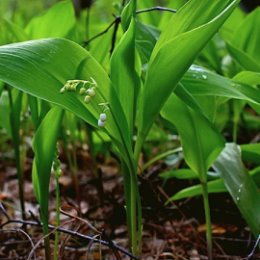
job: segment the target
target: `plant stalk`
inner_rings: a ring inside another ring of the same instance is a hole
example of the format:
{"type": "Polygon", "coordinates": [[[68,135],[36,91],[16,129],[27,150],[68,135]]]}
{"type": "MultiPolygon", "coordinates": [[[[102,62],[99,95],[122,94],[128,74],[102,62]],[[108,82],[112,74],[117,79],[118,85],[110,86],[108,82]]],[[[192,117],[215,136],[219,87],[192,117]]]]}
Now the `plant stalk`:
{"type": "Polygon", "coordinates": [[[20,127],[20,120],[21,104],[21,100],[17,100],[22,98],[22,93],[20,92],[16,102],[14,102],[11,90],[10,88],[7,88],[9,98],[10,110],[11,108],[10,115],[10,119],[11,125],[10,123],[12,137],[14,146],[15,160],[15,165],[16,163],[18,181],[19,193],[20,204],[22,215],[22,217],[25,221],[26,217],[25,212],[24,189],[24,179],[22,167],[21,163],[20,144],[20,137],[19,133],[20,127]]]}
{"type": "MultiPolygon", "coordinates": [[[[59,179],[61,174],[60,163],[59,159],[57,158],[55,158],[54,165],[54,170],[56,186],[56,225],[57,227],[60,226],[61,222],[60,221],[60,208],[61,204],[60,199],[60,194],[59,179]]],[[[54,254],[54,260],[58,260],[59,258],[59,242],[60,232],[56,230],[55,233],[54,251],[53,256],[54,254]]]]}
{"type": "Polygon", "coordinates": [[[203,201],[204,205],[204,209],[206,224],[206,238],[207,244],[208,260],[213,260],[212,255],[212,232],[211,219],[209,202],[208,193],[207,181],[201,181],[202,189],[203,201]]]}
{"type": "Polygon", "coordinates": [[[45,259],[47,260],[51,260],[51,254],[50,245],[50,241],[48,233],[49,233],[48,223],[43,222],[43,231],[45,236],[44,239],[44,243],[45,255],[45,259]]]}

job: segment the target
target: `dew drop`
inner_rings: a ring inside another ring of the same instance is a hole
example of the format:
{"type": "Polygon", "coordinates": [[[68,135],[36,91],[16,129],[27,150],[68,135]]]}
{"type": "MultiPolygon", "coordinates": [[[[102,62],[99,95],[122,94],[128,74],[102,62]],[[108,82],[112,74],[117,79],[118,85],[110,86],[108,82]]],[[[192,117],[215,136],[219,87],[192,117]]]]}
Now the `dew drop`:
{"type": "Polygon", "coordinates": [[[202,77],[202,79],[206,80],[208,78],[207,75],[203,74],[202,77]]]}
{"type": "Polygon", "coordinates": [[[236,200],[239,201],[241,199],[238,197],[236,197],[236,200]]]}

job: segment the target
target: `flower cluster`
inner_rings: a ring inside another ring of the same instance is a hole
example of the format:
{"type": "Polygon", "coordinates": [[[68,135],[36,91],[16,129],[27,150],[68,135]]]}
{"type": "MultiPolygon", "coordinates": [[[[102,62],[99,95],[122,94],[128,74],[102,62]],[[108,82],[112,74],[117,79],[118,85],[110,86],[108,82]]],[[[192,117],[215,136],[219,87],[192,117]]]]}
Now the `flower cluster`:
{"type": "Polygon", "coordinates": [[[68,80],[65,85],[61,88],[60,93],[63,93],[67,91],[76,91],[78,86],[80,85],[81,86],[79,92],[80,95],[85,95],[84,100],[85,103],[90,103],[93,98],[96,94],[97,83],[91,76],[91,81],[81,80],[68,80]]]}
{"type": "MultiPolygon", "coordinates": [[[[83,96],[85,94],[84,101],[87,104],[89,104],[95,96],[98,85],[97,87],[97,82],[91,77],[90,76],[90,81],[86,80],[68,80],[65,84],[60,90],[60,93],[64,93],[67,91],[72,92],[76,92],[78,87],[79,87],[79,91],[78,93],[83,96]]],[[[98,121],[98,126],[101,127],[105,127],[107,119],[107,116],[105,112],[110,109],[109,108],[108,103],[101,103],[98,105],[102,107],[102,113],[100,113],[98,121]]]]}

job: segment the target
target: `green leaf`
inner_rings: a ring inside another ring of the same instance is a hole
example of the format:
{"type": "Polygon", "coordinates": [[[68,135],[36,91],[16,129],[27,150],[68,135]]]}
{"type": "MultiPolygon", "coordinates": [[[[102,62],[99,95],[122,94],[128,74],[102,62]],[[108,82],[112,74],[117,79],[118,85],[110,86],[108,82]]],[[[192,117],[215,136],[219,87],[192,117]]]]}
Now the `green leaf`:
{"type": "Polygon", "coordinates": [[[149,60],[154,47],[158,38],[159,38],[160,32],[156,27],[152,27],[151,25],[147,25],[140,23],[142,22],[137,21],[136,24],[136,46],[142,60],[142,64],[148,63],[149,60]]]}
{"type": "Polygon", "coordinates": [[[33,18],[27,26],[26,29],[27,34],[30,35],[31,39],[36,39],[48,37],[66,37],[70,31],[75,25],[76,21],[75,18],[74,9],[71,1],[63,1],[58,3],[48,10],[43,14],[37,17],[33,18]]]}
{"type": "MultiPolygon", "coordinates": [[[[188,180],[193,179],[199,179],[199,175],[193,171],[189,169],[184,168],[182,169],[172,170],[161,173],[160,176],[161,177],[165,179],[175,178],[180,179],[188,180]]],[[[207,173],[208,178],[210,179],[218,177],[218,176],[215,172],[209,171],[207,173]]]]}
{"type": "Polygon", "coordinates": [[[136,14],[136,0],[129,0],[127,4],[124,8],[121,15],[121,21],[124,32],[125,31],[130,27],[130,23],[131,23],[133,18],[135,18],[136,14]]]}
{"type": "Polygon", "coordinates": [[[242,156],[243,160],[248,161],[246,162],[256,163],[254,164],[259,165],[260,159],[260,143],[255,143],[253,144],[245,144],[240,146],[242,151],[242,156]]]}
{"type": "Polygon", "coordinates": [[[234,36],[232,40],[232,45],[245,53],[250,57],[257,63],[259,64],[260,60],[260,54],[259,50],[260,42],[260,29],[259,25],[260,23],[260,8],[257,8],[247,16],[242,23],[236,30],[234,36]]]}
{"type": "Polygon", "coordinates": [[[241,160],[241,154],[237,144],[226,144],[226,147],[220,155],[214,164],[214,166],[218,171],[223,179],[227,189],[240,211],[250,228],[252,232],[255,236],[259,236],[260,218],[260,195],[258,190],[252,178],[245,169],[243,164],[241,160]]]}
{"type": "Polygon", "coordinates": [[[177,130],[180,135],[184,153],[185,160],[191,169],[195,172],[200,176],[200,180],[206,180],[206,175],[207,171],[223,148],[224,146],[224,141],[221,135],[213,128],[211,124],[207,119],[197,112],[191,109],[182,102],[177,96],[171,95],[171,96],[166,103],[161,112],[161,114],[164,118],[172,123],[176,126],[177,130]]]}
{"type": "Polygon", "coordinates": [[[59,135],[63,113],[63,110],[58,107],[53,107],[48,113],[41,123],[36,132],[33,141],[33,150],[35,154],[32,172],[33,184],[36,197],[40,205],[42,220],[46,226],[48,222],[48,212],[49,190],[49,186],[51,170],[52,165],[56,151],[56,143],[59,135]]]}
{"type": "Polygon", "coordinates": [[[136,152],[140,147],[152,124],[154,119],[181,78],[199,53],[228,17],[239,1],[205,1],[195,0],[189,2],[179,10],[177,14],[173,17],[165,31],[161,35],[153,51],[152,57],[150,62],[146,79],[144,86],[143,92],[140,99],[140,112],[138,120],[138,142],[136,152]]]}
{"type": "Polygon", "coordinates": [[[237,28],[241,23],[245,17],[246,15],[242,8],[239,5],[230,16],[221,28],[220,31],[220,33],[223,39],[224,39],[227,41],[231,41],[235,32],[235,31],[237,28]]]}
{"type": "Polygon", "coordinates": [[[198,179],[198,174],[189,169],[179,169],[177,170],[172,170],[161,173],[160,176],[161,177],[165,179],[177,178],[178,179],[198,179]]]}
{"type": "MultiPolygon", "coordinates": [[[[193,95],[196,96],[217,96],[231,98],[239,99],[255,103],[260,105],[260,94],[258,90],[248,85],[243,84],[239,84],[240,80],[236,77],[232,80],[228,78],[219,75],[201,67],[197,66],[192,66],[186,73],[182,79],[181,82],[185,89],[193,95]]],[[[250,82],[246,83],[249,84],[250,82]]]]}
{"type": "MultiPolygon", "coordinates": [[[[188,198],[195,196],[201,196],[202,194],[202,185],[200,184],[196,185],[194,185],[190,187],[182,189],[170,198],[167,202],[167,203],[174,200],[178,200],[188,198]]],[[[211,193],[217,193],[228,192],[223,180],[224,179],[217,179],[215,180],[209,181],[207,182],[208,192],[211,193]]],[[[254,180],[256,184],[260,187],[260,174],[259,167],[255,169],[251,171],[250,170],[250,174],[254,180]]]]}
{"type": "Polygon", "coordinates": [[[227,44],[226,42],[227,48],[232,57],[246,70],[260,72],[260,66],[258,62],[248,55],[248,54],[228,43],[227,44]]]}
{"type": "Polygon", "coordinates": [[[251,85],[260,85],[260,73],[259,73],[252,71],[242,71],[233,77],[233,81],[234,80],[238,82],[251,85]]]}
{"type": "Polygon", "coordinates": [[[48,39],[38,40],[3,46],[0,47],[0,79],[12,86],[32,95],[58,105],[70,111],[91,125],[97,128],[97,122],[102,109],[100,103],[108,102],[110,108],[107,112],[107,123],[105,129],[109,134],[125,160],[129,162],[131,147],[131,141],[126,119],[116,93],[107,74],[104,70],[87,51],[69,40],[55,39],[48,39]],[[68,92],[61,94],[60,90],[67,80],[78,79],[90,80],[91,77],[94,78],[98,85],[94,101],[89,104],[84,104],[84,97],[74,92],[68,92]]]}
{"type": "Polygon", "coordinates": [[[200,54],[196,61],[197,63],[203,65],[201,66],[205,66],[210,69],[217,72],[218,73],[222,73],[222,67],[221,69],[222,63],[221,65],[222,59],[222,53],[221,53],[223,48],[222,45],[223,45],[223,41],[217,33],[208,43],[201,53],[200,54]]]}
{"type": "Polygon", "coordinates": [[[133,130],[134,118],[136,107],[136,98],[138,91],[139,87],[139,83],[136,71],[135,70],[135,26],[135,19],[133,18],[130,24],[128,29],[125,33],[121,39],[112,56],[111,61],[111,79],[115,88],[121,104],[127,119],[129,128],[132,133],[133,130]]]}
{"type": "MultiPolygon", "coordinates": [[[[195,196],[202,195],[202,185],[200,184],[196,185],[194,185],[194,186],[183,189],[182,190],[178,192],[167,201],[167,203],[174,200],[178,200],[195,196]]],[[[218,180],[209,181],[207,184],[209,194],[210,193],[218,193],[225,192],[227,191],[225,186],[222,180],[220,179],[216,179],[218,180]]]]}
{"type": "Polygon", "coordinates": [[[0,40],[0,45],[16,42],[28,40],[28,36],[26,34],[23,30],[23,29],[9,21],[5,20],[0,20],[0,33],[1,37],[0,40]]]}

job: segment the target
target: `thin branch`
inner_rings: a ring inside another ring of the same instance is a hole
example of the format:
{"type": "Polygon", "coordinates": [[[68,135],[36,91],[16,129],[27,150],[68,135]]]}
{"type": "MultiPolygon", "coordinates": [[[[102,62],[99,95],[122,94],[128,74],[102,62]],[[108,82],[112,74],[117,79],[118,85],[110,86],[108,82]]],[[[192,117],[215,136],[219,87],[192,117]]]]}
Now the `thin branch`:
{"type": "MultiPolygon", "coordinates": [[[[110,30],[113,25],[115,25],[115,26],[112,38],[112,42],[110,51],[110,55],[113,52],[115,45],[116,36],[119,24],[120,24],[121,20],[121,16],[115,16],[115,18],[109,25],[106,29],[94,36],[86,41],[83,42],[83,47],[85,47],[92,41],[101,36],[105,34],[110,30]]],[[[161,11],[175,13],[177,12],[177,10],[160,6],[156,6],[154,7],[138,10],[136,12],[137,15],[140,14],[148,12],[157,11],[161,11]]],[[[122,4],[123,6],[123,3],[122,4]]]]}
{"type": "Polygon", "coordinates": [[[70,214],[62,209],[63,208],[60,208],[60,212],[64,215],[77,220],[81,221],[87,225],[90,229],[99,234],[101,234],[101,232],[94,227],[88,220],[81,218],[77,216],[72,216],[74,215],[70,214]]]}
{"type": "Polygon", "coordinates": [[[117,16],[115,19],[115,25],[112,37],[111,47],[110,52],[110,56],[111,56],[115,47],[116,37],[120,22],[121,22],[121,17],[117,16]]]}
{"type": "MultiPolygon", "coordinates": [[[[30,234],[28,234],[23,230],[19,228],[17,229],[11,228],[13,229],[10,229],[0,230],[2,232],[10,232],[17,233],[21,233],[27,238],[30,243],[33,249],[34,247],[34,243],[29,235],[30,234]]],[[[34,259],[36,259],[36,255],[34,253],[34,259]]]]}
{"type": "MultiPolygon", "coordinates": [[[[92,241],[94,242],[92,243],[99,243],[105,246],[111,247],[110,246],[119,251],[127,256],[131,259],[139,260],[139,258],[138,257],[133,255],[125,249],[124,248],[113,243],[110,242],[112,241],[106,241],[99,239],[94,238],[90,236],[82,234],[78,232],[66,229],[67,228],[58,227],[58,228],[52,225],[48,225],[48,228],[52,230],[54,230],[74,236],[85,240],[92,241]]],[[[7,225],[13,223],[15,223],[25,225],[29,225],[33,226],[42,227],[43,225],[41,222],[40,224],[34,221],[18,220],[9,219],[9,220],[4,223],[0,225],[0,228],[2,228],[7,225]]]]}
{"type": "Polygon", "coordinates": [[[5,209],[2,203],[0,201],[0,209],[4,215],[7,219],[9,222],[10,219],[9,215],[8,215],[6,210],[5,209]]]}
{"type": "Polygon", "coordinates": [[[136,14],[138,14],[154,11],[163,11],[167,12],[176,13],[177,11],[178,10],[174,9],[158,6],[153,7],[139,10],[136,11],[136,14]]]}
{"type": "Polygon", "coordinates": [[[108,27],[104,30],[91,38],[86,41],[83,42],[83,47],[86,47],[90,42],[103,35],[107,33],[110,29],[116,22],[118,18],[117,17],[111,22],[113,23],[110,23],[108,27]]]}

